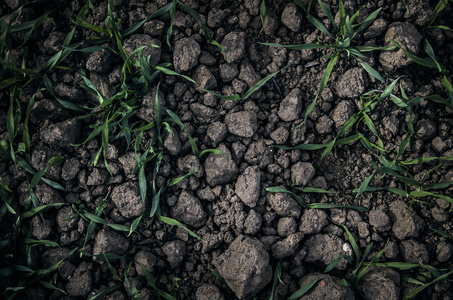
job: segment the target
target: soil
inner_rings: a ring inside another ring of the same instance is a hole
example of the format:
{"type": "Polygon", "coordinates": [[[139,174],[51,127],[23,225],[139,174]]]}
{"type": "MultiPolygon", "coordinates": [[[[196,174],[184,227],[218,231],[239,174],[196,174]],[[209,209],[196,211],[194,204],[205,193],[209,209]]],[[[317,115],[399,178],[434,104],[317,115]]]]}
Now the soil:
{"type": "MultiPolygon", "coordinates": [[[[267,15],[263,30],[259,10],[260,0],[184,0],[186,4],[198,12],[213,33],[213,38],[225,47],[228,57],[205,39],[199,22],[180,9],[176,10],[170,49],[165,40],[171,17],[168,13],[147,22],[123,44],[129,54],[137,45],[156,44],[161,48],[148,48],[152,64],[171,62],[174,70],[197,80],[194,84],[179,76],[160,74],[130,122],[154,121],[154,100],[158,81],[161,106],[176,113],[201,150],[218,148],[222,154],[209,153],[199,158],[193,154],[187,134],[174,123],[170,124],[175,135],[164,134],[164,154],[156,182],[159,187],[196,169],[195,173],[167,189],[161,196],[160,214],[177,220],[196,233],[202,240],[193,237],[185,230],[145,216],[132,234],[99,224],[84,250],[88,255],[80,255],[89,223],[77,215],[73,207],[93,213],[107,195],[107,203],[101,217],[109,223],[131,226],[132,221],[151,209],[152,167],[144,169],[149,182],[147,202],[141,202],[138,173],[131,174],[135,164],[134,139],[128,149],[125,138],[114,139],[118,132],[111,132],[107,158],[112,174],[106,168],[101,157],[96,166],[88,164],[102,143],[100,136],[81,146],[70,145],[84,142],[98,119],[91,117],[73,121],[81,113],[62,107],[44,87],[42,80],[35,80],[23,90],[20,100],[23,115],[29,100],[36,92],[36,101],[30,117],[31,160],[34,170],[42,170],[53,156],[65,156],[65,162],[49,169],[44,177],[62,184],[64,191],[55,189],[41,181],[33,190],[40,204],[63,203],[71,204],[44,210],[43,219],[36,215],[24,224],[19,237],[56,241],[62,248],[36,246],[32,249],[40,268],[47,268],[76,248],[76,252],[58,266],[53,284],[62,291],[43,288],[38,282],[20,293],[24,297],[40,299],[86,299],[120,283],[119,289],[98,299],[126,299],[131,296],[131,287],[134,283],[141,299],[158,299],[157,295],[146,281],[140,264],[153,275],[158,289],[173,294],[176,299],[268,299],[273,291],[274,299],[286,299],[301,286],[315,279],[324,278],[304,299],[400,299],[419,285],[404,281],[407,276],[430,283],[435,277],[419,269],[403,272],[386,267],[372,267],[356,287],[340,287],[337,280],[350,277],[353,267],[344,260],[328,274],[322,274],[327,265],[341,255],[354,255],[345,230],[333,223],[344,224],[354,237],[362,254],[370,243],[374,244],[367,262],[386,246],[379,262],[406,262],[429,265],[448,271],[453,270],[453,241],[433,230],[453,235],[450,203],[441,199],[403,197],[384,191],[364,193],[356,199],[354,191],[374,170],[369,161],[378,161],[359,141],[336,147],[319,167],[322,151],[282,150],[270,145],[324,144],[331,141],[343,123],[360,108],[360,94],[375,89],[384,89],[385,85],[368,75],[352,57],[341,54],[327,85],[305,125],[295,130],[316,93],[332,50],[290,50],[258,44],[268,42],[292,45],[317,42],[329,44],[328,38],[308,22],[302,9],[288,1],[266,0],[267,15]],[[277,186],[290,188],[294,181],[296,186],[319,188],[336,192],[332,194],[308,193],[292,190],[307,202],[363,206],[368,212],[345,208],[325,209],[303,208],[290,194],[268,192],[265,188],[277,186]],[[208,89],[224,95],[241,94],[259,80],[287,65],[291,60],[293,65],[282,71],[244,102],[224,100],[201,90],[208,89]],[[101,253],[112,253],[124,257],[110,261],[122,280],[113,275],[101,253]],[[281,279],[272,291],[274,271],[280,263],[281,279]]],[[[438,1],[408,0],[409,13],[402,1],[344,1],[347,13],[351,15],[364,4],[359,16],[361,22],[377,8],[383,8],[375,23],[355,40],[358,45],[385,45],[387,35],[400,40],[409,51],[424,57],[421,32],[438,1]]],[[[74,52],[62,63],[69,69],[54,69],[48,74],[58,98],[92,108],[97,102],[79,84],[81,68],[105,97],[112,97],[117,90],[122,64],[121,58],[103,50],[92,53],[74,52]]],[[[26,65],[37,70],[58,51],[85,1],[43,1],[26,6],[18,18],[20,23],[32,20],[52,9],[51,19],[32,35],[26,65]]],[[[453,156],[453,110],[444,104],[423,100],[412,105],[415,133],[400,160],[410,160],[418,157],[453,156]]],[[[437,72],[408,61],[402,51],[369,52],[364,59],[390,83],[399,77],[410,99],[437,94],[446,97],[437,72]]],[[[407,131],[408,113],[386,98],[370,114],[390,158],[394,157],[407,131]]],[[[124,29],[137,23],[167,4],[167,0],[139,1],[114,0],[115,12],[124,29]]],[[[9,160],[0,163],[0,177],[14,192],[13,208],[19,213],[23,212],[29,195],[27,173],[9,160]]],[[[439,62],[453,70],[453,32],[430,28],[426,33],[439,62]]],[[[417,299],[453,299],[450,281],[442,280],[423,290],[417,299]]],[[[92,0],[95,12],[88,11],[86,22],[102,27],[107,16],[107,1],[92,0]]],[[[444,160],[429,176],[427,183],[453,181],[453,164],[444,160]]],[[[9,90],[0,90],[0,140],[8,140],[5,121],[9,103],[9,90]]],[[[437,162],[408,166],[409,172],[419,181],[437,162]]],[[[435,23],[453,28],[452,4],[448,3],[435,23]]],[[[24,0],[7,0],[0,5],[0,15],[8,18],[24,0]]],[[[372,186],[405,188],[402,182],[394,177],[371,182],[372,186]]],[[[19,247],[10,262],[1,259],[1,264],[25,264],[26,247],[19,247]]],[[[78,26],[73,42],[88,40],[93,33],[78,26]]],[[[310,9],[330,29],[331,25],[317,3],[310,9]]],[[[146,131],[137,153],[144,153],[153,136],[146,131]]],[[[359,131],[377,143],[363,121],[359,131]]],[[[338,0],[322,1],[338,12],[338,0]]],[[[451,186],[437,192],[452,197],[451,186]]],[[[9,214],[1,220],[2,226],[15,217],[9,214]]],[[[12,233],[2,232],[2,240],[11,238],[12,233]]],[[[13,276],[1,283],[11,286],[13,276]]],[[[20,48],[12,57],[21,58],[20,48]]],[[[393,94],[401,95],[397,85],[393,94]]]]}

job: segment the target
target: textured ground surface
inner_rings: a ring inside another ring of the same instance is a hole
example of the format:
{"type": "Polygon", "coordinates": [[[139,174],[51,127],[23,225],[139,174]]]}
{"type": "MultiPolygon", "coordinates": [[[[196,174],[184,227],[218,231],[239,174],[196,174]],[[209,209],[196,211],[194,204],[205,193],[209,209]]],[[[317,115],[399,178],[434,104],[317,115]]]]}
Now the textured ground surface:
{"type": "MultiPolygon", "coordinates": [[[[92,213],[108,194],[107,203],[101,217],[109,223],[130,226],[133,220],[146,213],[133,235],[99,224],[84,250],[91,254],[114,253],[125,258],[110,261],[122,279],[115,278],[104,259],[76,253],[59,265],[54,284],[69,294],[45,289],[38,283],[21,294],[37,299],[86,299],[118,283],[123,285],[103,299],[128,299],[133,281],[143,299],[158,299],[147,282],[140,264],[153,274],[159,289],[169,293],[176,277],[180,286],[172,291],[176,299],[269,299],[276,266],[281,260],[281,281],[276,284],[273,299],[286,299],[301,286],[317,278],[324,278],[310,293],[309,299],[398,299],[418,286],[403,279],[408,276],[429,282],[435,278],[419,270],[404,272],[385,267],[372,267],[355,288],[341,287],[336,281],[350,277],[354,267],[343,261],[328,274],[323,274],[325,267],[340,256],[354,254],[345,231],[334,223],[344,224],[355,238],[362,254],[371,242],[375,242],[368,261],[388,244],[380,262],[409,262],[453,270],[453,241],[437,233],[433,229],[453,234],[450,203],[441,199],[423,198],[424,203],[386,191],[366,192],[356,199],[354,191],[374,170],[369,161],[378,161],[359,141],[337,146],[319,167],[322,151],[285,150],[269,147],[275,145],[323,144],[331,141],[347,119],[360,110],[360,95],[365,92],[386,87],[362,69],[357,61],[341,54],[326,87],[310,116],[302,127],[295,129],[315,96],[331,50],[290,50],[260,45],[261,41],[288,45],[330,41],[307,21],[304,11],[287,1],[266,1],[268,14],[262,31],[258,0],[187,0],[182,1],[197,11],[227,52],[228,58],[215,46],[207,43],[200,24],[181,9],[177,9],[169,48],[165,37],[171,20],[168,13],[149,22],[122,42],[126,52],[131,53],[136,46],[154,44],[161,48],[146,47],[152,65],[169,62],[174,70],[197,81],[197,86],[181,77],[160,74],[147,94],[137,102],[138,109],[131,122],[154,122],[156,85],[160,80],[159,99],[162,107],[175,111],[200,149],[218,148],[223,154],[208,153],[199,158],[193,154],[187,135],[177,124],[171,123],[174,135],[163,133],[164,155],[155,182],[159,187],[196,169],[195,173],[167,189],[161,196],[161,215],[176,219],[196,233],[202,240],[192,237],[183,228],[168,225],[157,219],[150,223],[152,167],[144,169],[149,183],[147,202],[141,200],[138,173],[130,174],[135,164],[134,143],[128,148],[124,138],[114,139],[120,127],[111,132],[107,158],[113,175],[108,172],[101,158],[95,168],[88,165],[102,143],[101,135],[80,146],[70,146],[85,141],[98,119],[92,117],[70,122],[81,113],[63,108],[48,91],[38,92],[30,118],[31,160],[34,171],[43,169],[51,157],[63,155],[67,160],[49,169],[44,177],[60,183],[65,191],[54,190],[42,181],[33,190],[40,204],[67,203],[92,213]],[[311,187],[337,192],[332,194],[294,192],[308,202],[364,206],[368,212],[344,208],[326,209],[303,208],[290,193],[268,193],[265,188],[277,186],[290,188],[294,181],[296,186],[311,187]],[[200,89],[208,89],[224,95],[241,94],[262,78],[286,66],[291,59],[292,65],[272,79],[245,102],[223,100],[200,89]],[[214,275],[212,269],[220,273],[226,283],[214,275]]],[[[374,9],[383,8],[375,22],[357,38],[358,45],[384,45],[389,35],[414,53],[424,57],[421,32],[437,2],[408,0],[409,14],[402,1],[345,1],[346,12],[351,15],[364,3],[359,19],[363,21],[374,9]]],[[[55,69],[48,74],[58,98],[92,108],[98,102],[79,85],[81,68],[106,99],[116,94],[123,62],[120,57],[103,50],[91,53],[74,52],[63,63],[69,70],[55,69]]],[[[37,215],[26,221],[20,236],[58,242],[62,248],[38,246],[32,248],[42,269],[52,265],[76,247],[82,249],[88,225],[69,205],[45,210],[42,219],[37,215]]],[[[443,104],[422,100],[413,105],[414,134],[400,160],[410,160],[421,156],[444,157],[453,156],[453,110],[443,104]]],[[[418,96],[445,95],[437,72],[413,63],[400,51],[368,52],[364,60],[382,74],[388,84],[399,77],[410,99],[418,96]]],[[[84,1],[62,1],[52,16],[30,39],[36,46],[28,51],[28,68],[38,68],[59,50],[84,1]]],[[[389,158],[394,157],[407,131],[408,113],[386,98],[370,114],[389,158]]],[[[126,28],[144,19],[166,4],[166,0],[140,1],[114,0],[116,16],[126,28]]],[[[22,212],[29,196],[27,173],[8,160],[0,163],[0,178],[15,192],[13,209],[22,212]]],[[[439,62],[451,69],[453,58],[453,32],[432,28],[426,32],[439,62]]],[[[453,299],[450,282],[444,280],[430,286],[419,295],[420,299],[453,299]]],[[[427,183],[453,181],[453,166],[446,160],[428,176],[427,183]]],[[[107,1],[93,1],[95,13],[89,12],[85,19],[96,26],[103,26],[107,15],[107,1]]],[[[25,8],[19,18],[20,22],[32,20],[55,7],[37,2],[25,8]]],[[[0,90],[0,140],[8,140],[5,122],[9,101],[8,90],[0,90]]],[[[407,167],[416,180],[421,180],[439,161],[407,167]]],[[[24,90],[21,99],[25,111],[27,101],[44,84],[38,79],[24,90]]],[[[400,180],[388,177],[370,182],[372,186],[405,188],[400,180]]],[[[451,2],[438,17],[436,23],[452,27],[451,2]]],[[[21,1],[8,0],[0,5],[0,16],[9,16],[21,1]]],[[[154,134],[146,130],[137,152],[143,155],[154,134]]],[[[330,29],[331,24],[316,3],[310,11],[330,29]]],[[[75,31],[73,42],[87,40],[94,33],[80,28],[75,31]]],[[[376,139],[362,121],[359,130],[377,144],[376,139]]],[[[323,1],[337,13],[338,1],[323,1]]],[[[437,192],[452,197],[452,187],[437,192]]],[[[25,257],[26,248],[20,246],[17,255],[25,257]]],[[[19,50],[9,55],[22,59],[19,50]]]]}

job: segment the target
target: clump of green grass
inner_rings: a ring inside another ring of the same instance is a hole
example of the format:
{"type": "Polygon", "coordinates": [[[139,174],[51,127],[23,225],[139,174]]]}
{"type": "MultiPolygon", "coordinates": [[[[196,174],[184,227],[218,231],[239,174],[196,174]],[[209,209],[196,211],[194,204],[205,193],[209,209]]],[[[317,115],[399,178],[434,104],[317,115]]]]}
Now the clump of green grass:
{"type": "Polygon", "coordinates": [[[325,49],[334,49],[335,52],[330,57],[328,64],[322,77],[318,91],[314,99],[309,106],[304,116],[303,122],[295,128],[301,127],[313,110],[318,98],[328,83],[330,76],[339,56],[342,52],[346,52],[349,58],[351,55],[369,74],[383,83],[385,83],[384,79],[377,71],[362,60],[365,56],[362,53],[373,51],[393,50],[396,46],[385,46],[379,47],[355,45],[355,38],[362,32],[372,24],[380,12],[382,8],[380,8],[371,13],[362,23],[356,24],[356,21],[359,15],[360,9],[352,16],[346,16],[345,8],[341,0],[339,2],[339,10],[340,22],[338,25],[335,21],[331,10],[320,0],[318,2],[322,10],[331,22],[333,26],[333,32],[331,32],[324,26],[322,22],[313,17],[310,13],[311,1],[307,7],[300,0],[296,0],[295,3],[304,9],[307,14],[306,16],[309,22],[319,30],[330,38],[335,40],[335,44],[329,45],[323,45],[318,43],[295,45],[282,45],[274,43],[260,43],[264,45],[271,46],[283,47],[294,50],[325,49]]]}

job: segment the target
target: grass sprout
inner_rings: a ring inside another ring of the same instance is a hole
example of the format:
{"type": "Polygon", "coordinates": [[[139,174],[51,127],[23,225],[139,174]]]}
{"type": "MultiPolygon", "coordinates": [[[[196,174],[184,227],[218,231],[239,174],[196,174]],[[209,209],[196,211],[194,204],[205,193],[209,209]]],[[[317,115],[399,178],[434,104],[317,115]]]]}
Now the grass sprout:
{"type": "Polygon", "coordinates": [[[319,5],[324,13],[332,23],[334,31],[330,32],[323,24],[323,23],[312,16],[310,13],[311,0],[307,8],[301,1],[295,1],[295,3],[303,8],[307,14],[308,21],[323,33],[335,41],[335,44],[329,45],[324,45],[316,43],[296,45],[282,45],[274,43],[260,43],[269,46],[284,47],[293,50],[326,49],[335,49],[334,55],[331,55],[327,66],[322,77],[318,91],[314,99],[309,106],[304,116],[304,121],[295,127],[301,127],[313,110],[318,99],[328,82],[333,69],[339,57],[340,53],[344,52],[356,59],[359,63],[369,74],[383,83],[385,83],[384,79],[377,71],[362,60],[365,56],[362,53],[373,51],[382,51],[395,49],[395,46],[385,46],[379,47],[354,45],[354,39],[374,22],[382,8],[380,8],[371,13],[362,23],[355,23],[359,15],[360,9],[352,16],[346,16],[345,8],[341,0],[339,2],[339,8],[340,24],[336,23],[331,10],[320,0],[318,0],[319,5]]]}

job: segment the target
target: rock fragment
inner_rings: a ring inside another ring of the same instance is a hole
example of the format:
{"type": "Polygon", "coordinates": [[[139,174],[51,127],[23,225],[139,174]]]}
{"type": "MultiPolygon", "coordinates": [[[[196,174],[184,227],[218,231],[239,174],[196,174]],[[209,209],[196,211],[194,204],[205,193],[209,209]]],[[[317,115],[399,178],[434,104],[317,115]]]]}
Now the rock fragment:
{"type": "Polygon", "coordinates": [[[238,178],[235,188],[235,192],[244,203],[245,204],[250,207],[255,207],[259,198],[261,183],[260,185],[261,177],[260,170],[258,166],[251,166],[246,168],[242,174],[238,178]]]}
{"type": "Polygon", "coordinates": [[[209,185],[214,186],[227,183],[237,177],[238,171],[237,164],[233,161],[230,150],[223,144],[222,144],[217,148],[224,153],[218,154],[211,153],[208,157],[205,162],[206,179],[209,185]]]}
{"type": "Polygon", "coordinates": [[[244,111],[228,114],[225,119],[225,123],[227,126],[229,132],[238,136],[245,137],[252,137],[254,133],[258,130],[258,124],[257,117],[256,113],[249,111],[244,111]]]}
{"type": "Polygon", "coordinates": [[[324,299],[329,300],[351,300],[356,299],[353,290],[348,287],[341,286],[338,282],[340,279],[336,277],[331,276],[327,274],[316,273],[312,273],[305,276],[300,280],[299,284],[301,287],[306,285],[316,279],[323,278],[323,279],[298,300],[324,299]]]}
{"type": "Polygon", "coordinates": [[[300,205],[292,197],[289,193],[275,193],[267,192],[267,198],[268,202],[272,208],[279,216],[288,217],[292,217],[299,218],[301,214],[302,209],[300,205]]]}
{"type": "Polygon", "coordinates": [[[297,5],[294,3],[288,3],[285,7],[285,8],[281,16],[281,20],[284,25],[294,32],[298,32],[300,29],[302,22],[302,15],[298,10],[297,5]]]}
{"type": "Polygon", "coordinates": [[[301,89],[294,89],[281,101],[278,113],[278,115],[283,121],[287,122],[296,120],[299,116],[302,110],[303,100],[303,95],[301,89]]]}
{"type": "Polygon", "coordinates": [[[93,250],[93,255],[96,255],[106,253],[111,253],[119,255],[124,255],[129,247],[129,242],[126,238],[114,231],[107,229],[102,229],[97,235],[95,239],[93,250]]]}
{"type": "Polygon", "coordinates": [[[341,98],[349,98],[349,99],[357,97],[364,93],[367,88],[369,84],[368,73],[362,68],[357,67],[351,69],[347,71],[341,76],[337,82],[336,87],[337,94],[341,98]]]}
{"type": "Polygon", "coordinates": [[[131,218],[140,216],[145,212],[146,208],[145,204],[142,200],[140,195],[140,191],[137,183],[132,182],[128,182],[114,188],[111,196],[112,200],[115,204],[119,210],[122,215],[127,218],[131,218]]]}
{"type": "Polygon", "coordinates": [[[176,72],[184,72],[190,70],[198,64],[198,58],[201,53],[201,49],[199,45],[194,38],[183,38],[177,41],[176,41],[173,54],[173,63],[176,72]]]}
{"type": "Polygon", "coordinates": [[[171,207],[171,216],[175,219],[191,226],[195,227],[199,227],[204,225],[207,216],[198,198],[189,193],[185,191],[182,191],[175,206],[171,207]]]}
{"type": "Polygon", "coordinates": [[[400,299],[400,277],[397,271],[391,268],[387,267],[379,267],[371,266],[362,278],[363,279],[359,282],[358,289],[366,300],[396,300],[400,299]]]}
{"type": "Polygon", "coordinates": [[[248,299],[265,287],[272,280],[272,268],[269,264],[269,256],[260,241],[242,235],[237,237],[225,252],[213,260],[212,262],[221,276],[223,277],[228,285],[233,291],[239,299],[248,299]]]}
{"type": "Polygon", "coordinates": [[[71,145],[76,143],[80,135],[81,129],[81,125],[78,121],[74,121],[70,119],[69,120],[49,125],[49,126],[41,131],[41,139],[46,143],[50,145],[55,145],[61,147],[71,147],[71,145]]]}
{"type": "Polygon", "coordinates": [[[245,39],[245,32],[229,32],[224,38],[221,44],[225,49],[226,53],[225,52],[221,52],[225,59],[229,63],[235,63],[240,61],[244,57],[246,52],[245,39]]]}

